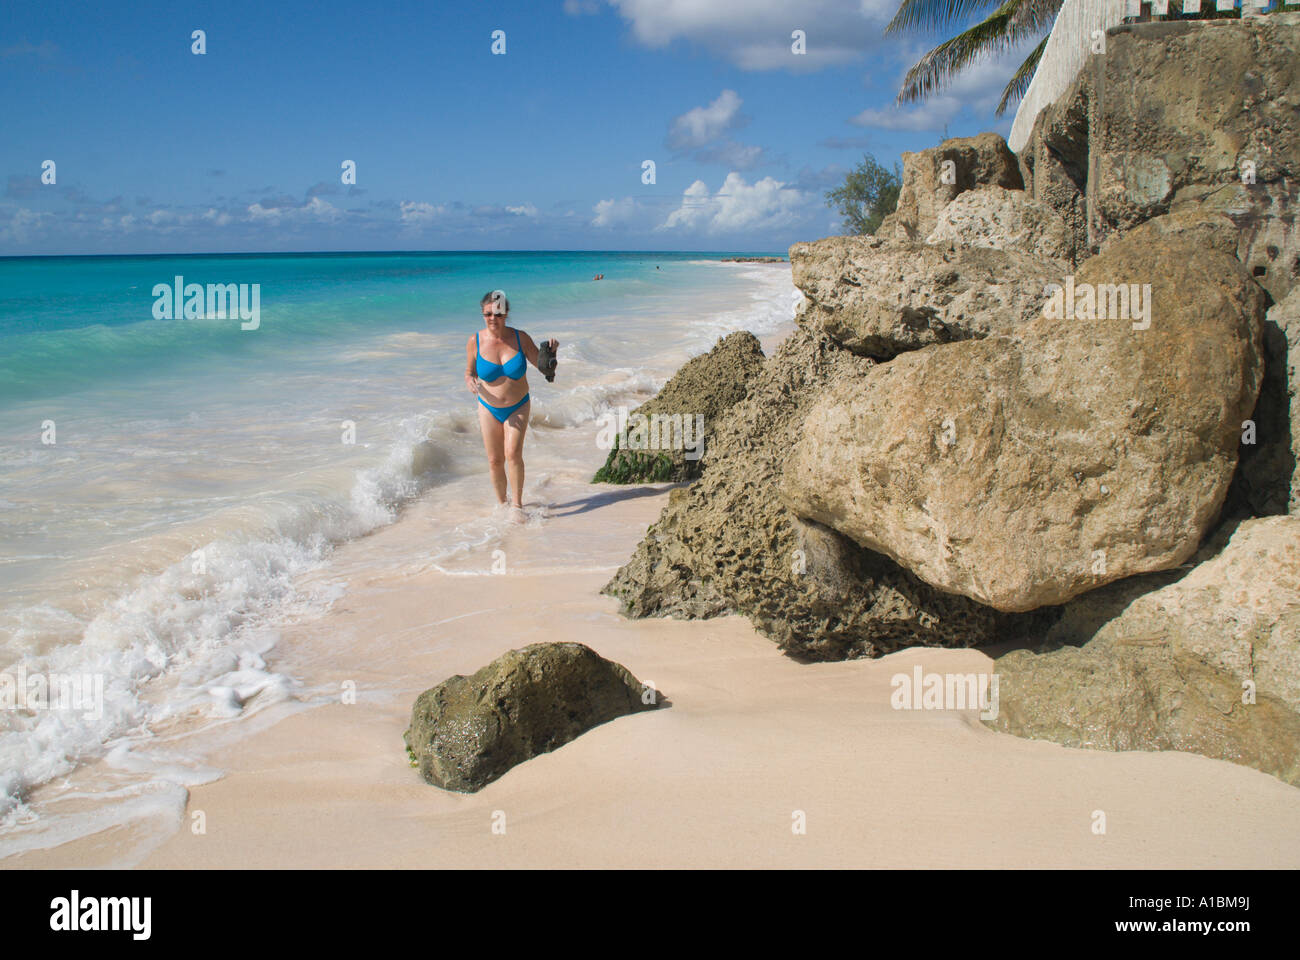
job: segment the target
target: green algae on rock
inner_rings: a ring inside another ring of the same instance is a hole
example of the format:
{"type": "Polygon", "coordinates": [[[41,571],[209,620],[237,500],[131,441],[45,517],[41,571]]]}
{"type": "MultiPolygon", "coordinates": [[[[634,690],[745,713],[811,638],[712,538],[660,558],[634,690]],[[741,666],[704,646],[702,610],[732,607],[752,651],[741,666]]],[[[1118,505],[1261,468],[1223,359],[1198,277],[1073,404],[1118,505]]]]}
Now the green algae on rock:
{"type": "Polygon", "coordinates": [[[524,761],[563,746],[594,727],[628,714],[655,709],[664,703],[662,696],[651,685],[641,683],[625,667],[603,658],[581,643],[538,643],[508,652],[470,676],[456,675],[423,692],[413,705],[411,723],[404,736],[408,754],[427,783],[457,792],[475,792],[524,761]]]}
{"type": "Polygon", "coordinates": [[[722,415],[747,394],[748,385],[765,360],[757,337],[745,330],[723,337],[709,352],[688,360],[656,395],[634,410],[628,418],[634,443],[625,445],[616,431],[606,463],[595,474],[591,482],[624,484],[691,480],[701,475],[707,444],[705,434],[710,433],[722,415]],[[636,423],[645,423],[646,437],[635,443],[636,423]],[[654,438],[650,449],[643,448],[649,438],[654,438]]]}

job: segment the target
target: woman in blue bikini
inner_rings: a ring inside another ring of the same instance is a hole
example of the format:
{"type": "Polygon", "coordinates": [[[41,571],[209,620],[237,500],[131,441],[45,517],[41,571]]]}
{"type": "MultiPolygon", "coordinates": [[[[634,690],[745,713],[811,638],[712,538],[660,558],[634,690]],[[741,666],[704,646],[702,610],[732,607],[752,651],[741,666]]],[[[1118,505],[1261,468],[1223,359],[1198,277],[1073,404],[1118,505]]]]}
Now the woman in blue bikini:
{"type": "MultiPolygon", "coordinates": [[[[467,341],[467,365],[465,375],[466,387],[478,397],[480,426],[498,504],[506,504],[507,487],[513,492],[512,507],[522,512],[522,490],[524,482],[522,447],[530,412],[530,400],[526,375],[527,363],[538,364],[538,347],[527,333],[506,326],[509,304],[503,292],[498,290],[485,295],[480,302],[485,328],[467,341]]],[[[559,345],[553,338],[550,342],[553,351],[559,345]]]]}

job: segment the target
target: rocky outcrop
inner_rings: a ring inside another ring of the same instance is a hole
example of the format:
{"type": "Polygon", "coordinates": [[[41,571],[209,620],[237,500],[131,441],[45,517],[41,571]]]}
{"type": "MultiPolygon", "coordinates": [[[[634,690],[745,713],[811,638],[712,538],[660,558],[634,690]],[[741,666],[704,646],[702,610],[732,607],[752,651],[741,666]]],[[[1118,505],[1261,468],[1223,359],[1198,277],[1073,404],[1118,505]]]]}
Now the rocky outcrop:
{"type": "Polygon", "coordinates": [[[998,659],[995,668],[999,681],[999,708],[996,720],[986,722],[997,730],[1032,739],[1050,740],[1071,747],[1110,750],[1179,750],[1250,766],[1300,786],[1300,717],[1272,698],[1259,696],[1254,704],[1241,703],[1242,689],[1232,678],[1193,659],[1179,658],[1158,642],[1148,645],[1066,647],[1045,655],[1018,651],[998,659]]]}
{"type": "Polygon", "coordinates": [[[1065,317],[1054,318],[1049,310],[1013,335],[935,346],[901,355],[855,382],[847,382],[810,414],[783,472],[782,495],[794,512],[844,533],[859,544],[886,554],[929,584],[1008,612],[1055,604],[1122,577],[1174,567],[1190,557],[1217,516],[1237,464],[1241,424],[1254,407],[1262,372],[1263,293],[1235,259],[1174,231],[1152,244],[1153,228],[1120,239],[1079,268],[1065,317]],[[1146,308],[1118,311],[1117,285],[1136,285],[1146,308]]]}
{"type": "Polygon", "coordinates": [[[941,211],[935,228],[926,239],[927,244],[947,243],[966,248],[987,248],[1023,254],[1035,259],[1068,266],[1073,266],[1073,241],[1061,216],[1048,204],[1035,200],[1023,191],[990,186],[964,191],[941,211]]]}
{"type": "Polygon", "coordinates": [[[692,486],[674,490],[658,522],[652,525],[630,560],[603,590],[621,601],[623,611],[630,616],[707,617],[731,613],[743,614],[786,651],[802,659],[827,660],[877,656],[910,644],[966,647],[1041,626],[1034,618],[1010,617],[928,585],[889,560],[820,525],[799,520],[776,496],[784,459],[798,439],[806,416],[873,370],[872,362],[849,352],[813,324],[805,323],[792,333],[754,381],[747,396],[727,413],[710,440],[708,469],[692,486]]]}
{"type": "Polygon", "coordinates": [[[1089,254],[1086,198],[1088,162],[1088,75],[1086,71],[1057,101],[1043,109],[1037,116],[1028,141],[1019,158],[1025,189],[1034,200],[1045,203],[1058,213],[1068,230],[1070,259],[1077,263],[1089,254]]]}
{"type": "Polygon", "coordinates": [[[707,437],[727,410],[746,395],[749,383],[762,367],[764,358],[759,341],[752,333],[740,331],[723,338],[707,353],[690,359],[657,394],[629,414],[627,427],[612,438],[613,446],[604,464],[593,477],[593,482],[632,483],[690,480],[699,475],[707,447],[707,437]]]}
{"type": "Polygon", "coordinates": [[[876,236],[886,239],[921,241],[935,229],[940,211],[960,193],[981,186],[993,185],[1011,189],[1023,189],[1018,161],[1003,139],[996,134],[986,132],[974,137],[948,139],[935,148],[902,154],[903,169],[899,196],[895,211],[886,217],[876,232],[876,236]]]}
{"type": "Polygon", "coordinates": [[[1178,237],[1202,249],[1215,251],[1236,258],[1238,232],[1230,219],[1218,212],[1199,203],[1179,204],[1171,213],[1143,223],[1123,233],[1112,234],[1100,245],[1103,252],[1112,244],[1121,240],[1132,242],[1138,241],[1156,246],[1163,245],[1170,237],[1178,237]]]}
{"type": "Polygon", "coordinates": [[[996,729],[1079,747],[1189,751],[1246,764],[1300,786],[1300,415],[1296,404],[1300,263],[1294,223],[1300,170],[1300,13],[1234,20],[1120,26],[1062,99],[1041,112],[1014,172],[1006,145],[990,134],[906,156],[899,205],[874,237],[830,239],[791,247],[792,276],[806,297],[796,330],[711,432],[707,471],[691,487],[678,489],[631,559],[606,587],[631,615],[709,616],[741,612],[792,654],[809,660],[877,656],[911,644],[959,646],[1047,637],[1047,645],[1000,656],[996,729]]]}
{"type": "Polygon", "coordinates": [[[934,245],[863,237],[832,237],[811,243],[797,243],[790,248],[793,280],[806,297],[798,321],[820,326],[835,340],[855,353],[882,360],[923,346],[1008,333],[1038,314],[1046,284],[1061,277],[1062,267],[1003,250],[938,243],[934,245]]]}
{"type": "Polygon", "coordinates": [[[1180,581],[1219,517],[1286,508],[1295,464],[1289,408],[1294,389],[1286,310],[1261,328],[1267,288],[1276,296],[1287,259],[1294,157],[1294,56],[1293,14],[1252,22],[1145,24],[1110,31],[1107,47],[1059,102],[1042,111],[1027,149],[1018,159],[991,133],[906,156],[898,207],[873,238],[834,238],[791,248],[792,276],[806,295],[797,330],[710,434],[709,469],[689,488],[674,491],[659,522],[607,587],[632,615],[706,616],[741,612],[793,653],[812,658],[874,656],[910,643],[961,645],[999,639],[1070,610],[1053,630],[1083,643],[1136,599],[1180,581]],[[1074,290],[1070,316],[1041,314],[1049,281],[1074,290]],[[1253,150],[1271,158],[1255,165],[1256,184],[1241,183],[1240,162],[1253,150]],[[1224,51],[1227,81],[1205,69],[1206,51],[1224,51]],[[1195,81],[1184,99],[1181,80],[1165,78],[1162,57],[1195,81]],[[1249,49],[1260,55],[1258,75],[1247,65],[1249,49]],[[1248,443],[1252,416],[1260,443],[1248,443]]]}
{"type": "Polygon", "coordinates": [[[652,688],[639,682],[625,667],[602,658],[585,645],[574,643],[540,643],[509,651],[469,677],[457,675],[420,694],[413,707],[411,723],[404,737],[409,755],[427,783],[457,792],[474,792],[505,774],[508,770],[530,758],[559,748],[592,728],[627,714],[658,708],[664,699],[652,688]]]}
{"type": "Polygon", "coordinates": [[[1253,418],[1254,444],[1246,444],[1239,478],[1244,488],[1243,495],[1251,514],[1264,516],[1285,513],[1300,515],[1300,439],[1300,289],[1298,285],[1286,299],[1269,310],[1264,327],[1266,372],[1253,418]]]}
{"type": "Polygon", "coordinates": [[[1039,652],[1015,651],[996,660],[1000,710],[990,726],[1017,735],[1052,740],[1071,746],[1118,750],[1184,750],[1249,765],[1300,786],[1300,518],[1288,516],[1247,520],[1235,529],[1223,550],[1176,582],[1135,598],[1081,647],[1068,646],[1039,652]]]}
{"type": "Polygon", "coordinates": [[[1095,57],[1058,101],[1041,110],[1019,159],[1027,192],[1052,206],[1066,220],[1080,260],[1114,234],[1192,202],[1228,215],[1236,226],[1237,255],[1276,302],[1284,298],[1300,279],[1300,233],[1295,229],[1300,180],[1300,13],[1275,13],[1267,17],[1138,23],[1115,27],[1107,32],[1105,55],[1095,57]]]}
{"type": "Polygon", "coordinates": [[[1300,278],[1300,236],[1294,224],[1300,195],[1300,13],[1278,13],[1266,17],[1134,24],[1108,30],[1106,55],[1096,58],[1090,93],[1088,200],[1093,244],[1190,200],[1212,204],[1231,217],[1239,229],[1238,256],[1276,301],[1283,299],[1300,278]]]}
{"type": "Polygon", "coordinates": [[[1300,713],[1300,517],[1279,516],[1246,520],[1237,527],[1221,553],[1196,566],[1177,582],[1136,598],[1120,615],[1100,628],[1092,639],[1104,643],[1137,644],[1159,636],[1177,656],[1191,656],[1243,683],[1249,681],[1259,693],[1277,698],[1291,709],[1300,713]]]}

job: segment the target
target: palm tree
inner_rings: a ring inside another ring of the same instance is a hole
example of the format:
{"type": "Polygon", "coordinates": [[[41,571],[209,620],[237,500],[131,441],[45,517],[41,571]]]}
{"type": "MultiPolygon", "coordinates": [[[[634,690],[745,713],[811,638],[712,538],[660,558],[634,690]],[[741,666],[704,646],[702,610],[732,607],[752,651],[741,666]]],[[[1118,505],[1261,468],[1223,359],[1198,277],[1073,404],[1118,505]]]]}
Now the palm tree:
{"type": "MultiPolygon", "coordinates": [[[[1049,28],[1061,7],[1062,0],[1003,0],[983,20],[929,51],[908,71],[898,96],[899,103],[921,100],[942,88],[959,72],[981,56],[1001,53],[1049,28]]],[[[964,22],[971,14],[995,5],[999,0],[902,0],[900,7],[886,29],[887,34],[910,30],[923,31],[939,29],[964,22]]],[[[1000,117],[1011,101],[1020,98],[1028,87],[1047,42],[1045,36],[1020,66],[1004,89],[996,113],[1000,117]]]]}

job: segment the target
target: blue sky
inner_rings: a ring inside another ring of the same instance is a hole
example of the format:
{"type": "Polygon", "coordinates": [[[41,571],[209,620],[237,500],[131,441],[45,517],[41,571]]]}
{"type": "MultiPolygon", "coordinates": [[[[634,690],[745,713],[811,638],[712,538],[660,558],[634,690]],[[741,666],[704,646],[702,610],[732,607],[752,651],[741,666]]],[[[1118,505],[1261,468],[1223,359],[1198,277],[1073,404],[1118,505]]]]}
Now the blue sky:
{"type": "Polygon", "coordinates": [[[917,107],[895,108],[898,81],[933,38],[882,36],[898,0],[463,0],[457,3],[246,2],[94,4],[7,0],[0,14],[0,72],[5,113],[0,121],[0,254],[152,253],[244,251],[441,249],[783,249],[791,243],[839,232],[839,222],[822,197],[869,150],[887,165],[948,135],[1009,130],[1012,111],[997,119],[992,111],[1017,57],[977,65],[940,96],[917,107]],[[791,32],[805,30],[807,54],[791,53],[791,32]],[[356,185],[340,183],[345,160],[356,163],[356,185]],[[193,54],[192,31],[205,31],[206,54],[193,54]],[[505,55],[491,53],[495,30],[505,31],[505,55]],[[40,182],[45,160],[55,161],[55,184],[40,182]],[[644,160],[655,162],[655,184],[641,182],[644,160]]]}

